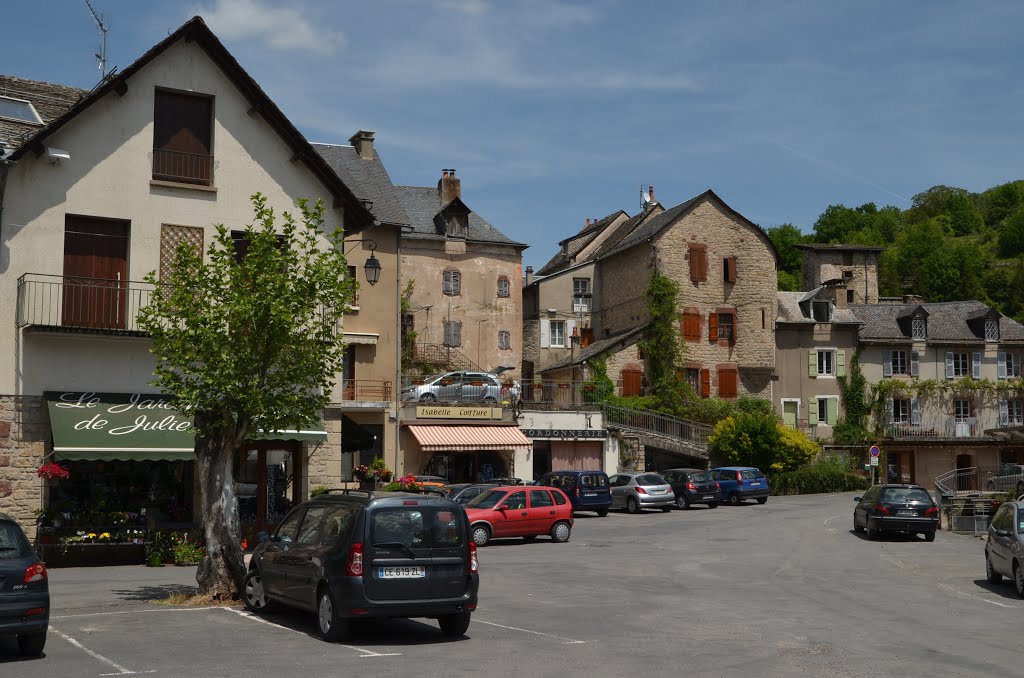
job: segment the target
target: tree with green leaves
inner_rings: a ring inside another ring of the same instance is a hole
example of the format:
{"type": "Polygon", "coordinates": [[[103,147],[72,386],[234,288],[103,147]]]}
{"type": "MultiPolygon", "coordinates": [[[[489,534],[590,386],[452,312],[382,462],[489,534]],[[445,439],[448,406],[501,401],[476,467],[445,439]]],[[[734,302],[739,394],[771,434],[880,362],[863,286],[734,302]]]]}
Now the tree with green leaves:
{"type": "Polygon", "coordinates": [[[774,413],[756,412],[741,412],[718,422],[708,441],[713,446],[725,465],[747,465],[757,467],[764,471],[778,472],[791,471],[808,464],[820,452],[820,447],[801,432],[782,425],[774,413]]]}
{"type": "Polygon", "coordinates": [[[192,417],[206,554],[196,574],[200,592],[219,600],[236,599],[245,571],[241,548],[240,520],[234,491],[233,464],[235,453],[253,433],[300,429],[314,424],[328,402],[345,354],[340,327],[343,312],[354,297],[356,283],[348,275],[341,230],[325,228],[323,204],[298,201],[300,219],[285,211],[278,231],[275,214],[261,194],[253,195],[254,221],[245,228],[241,248],[227,228],[219,224],[205,257],[202,252],[183,244],[178,247],[169,276],[159,280],[155,271],[145,278],[155,289],[148,305],[141,312],[138,325],[151,335],[157,363],[153,385],[172,396],[178,410],[192,417]]]}
{"type": "Polygon", "coordinates": [[[766,232],[779,254],[778,263],[778,274],[779,290],[794,291],[801,289],[803,282],[802,268],[803,264],[803,253],[796,245],[809,242],[810,238],[802,233],[796,226],[787,223],[768,228],[766,232]]]}

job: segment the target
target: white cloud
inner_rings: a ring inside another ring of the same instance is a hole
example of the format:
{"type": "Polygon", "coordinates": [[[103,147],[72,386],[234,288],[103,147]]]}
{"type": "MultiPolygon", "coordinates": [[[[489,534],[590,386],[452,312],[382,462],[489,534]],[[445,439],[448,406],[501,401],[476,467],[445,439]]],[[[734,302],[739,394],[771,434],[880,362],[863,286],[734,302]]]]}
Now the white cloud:
{"type": "Polygon", "coordinates": [[[273,6],[260,0],[213,0],[213,6],[195,6],[188,15],[200,14],[217,35],[225,39],[264,41],[270,49],[278,51],[305,51],[323,55],[333,54],[336,49],[345,45],[346,39],[344,33],[315,25],[307,19],[299,8],[273,6]]]}

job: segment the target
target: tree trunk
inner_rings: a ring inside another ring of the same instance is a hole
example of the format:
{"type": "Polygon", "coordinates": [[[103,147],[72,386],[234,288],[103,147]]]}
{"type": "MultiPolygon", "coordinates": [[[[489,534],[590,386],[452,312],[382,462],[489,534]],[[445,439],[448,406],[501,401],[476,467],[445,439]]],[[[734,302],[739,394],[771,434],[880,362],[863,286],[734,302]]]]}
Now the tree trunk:
{"type": "Polygon", "coordinates": [[[241,545],[240,523],[234,490],[233,471],[233,454],[236,447],[235,436],[196,437],[197,466],[201,492],[202,522],[206,545],[206,554],[199,566],[197,576],[200,594],[210,595],[217,601],[237,600],[245,572],[245,568],[241,545]]]}

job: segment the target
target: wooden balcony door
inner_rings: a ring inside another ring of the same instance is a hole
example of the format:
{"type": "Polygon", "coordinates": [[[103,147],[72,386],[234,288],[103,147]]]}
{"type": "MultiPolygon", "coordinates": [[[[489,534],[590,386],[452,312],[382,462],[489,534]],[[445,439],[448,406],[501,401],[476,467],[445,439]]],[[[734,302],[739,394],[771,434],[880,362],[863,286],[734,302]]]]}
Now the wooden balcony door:
{"type": "Polygon", "coordinates": [[[356,346],[350,344],[346,348],[343,364],[342,373],[342,380],[343,400],[351,401],[356,399],[356,385],[355,381],[356,375],[355,369],[356,357],[356,346]]]}
{"type": "Polygon", "coordinates": [[[131,222],[93,217],[68,215],[66,219],[63,269],[62,326],[102,329],[125,329],[126,320],[127,263],[130,227],[131,222]]]}

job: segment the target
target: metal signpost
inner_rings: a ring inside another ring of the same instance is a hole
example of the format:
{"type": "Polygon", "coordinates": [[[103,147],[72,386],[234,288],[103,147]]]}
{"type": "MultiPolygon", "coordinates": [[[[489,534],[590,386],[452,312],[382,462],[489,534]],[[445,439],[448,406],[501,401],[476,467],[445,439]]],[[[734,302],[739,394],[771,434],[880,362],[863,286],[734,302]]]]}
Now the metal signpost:
{"type": "Polygon", "coordinates": [[[875,483],[875,470],[879,464],[880,448],[876,445],[872,445],[869,450],[870,458],[871,482],[872,487],[875,483]]]}

